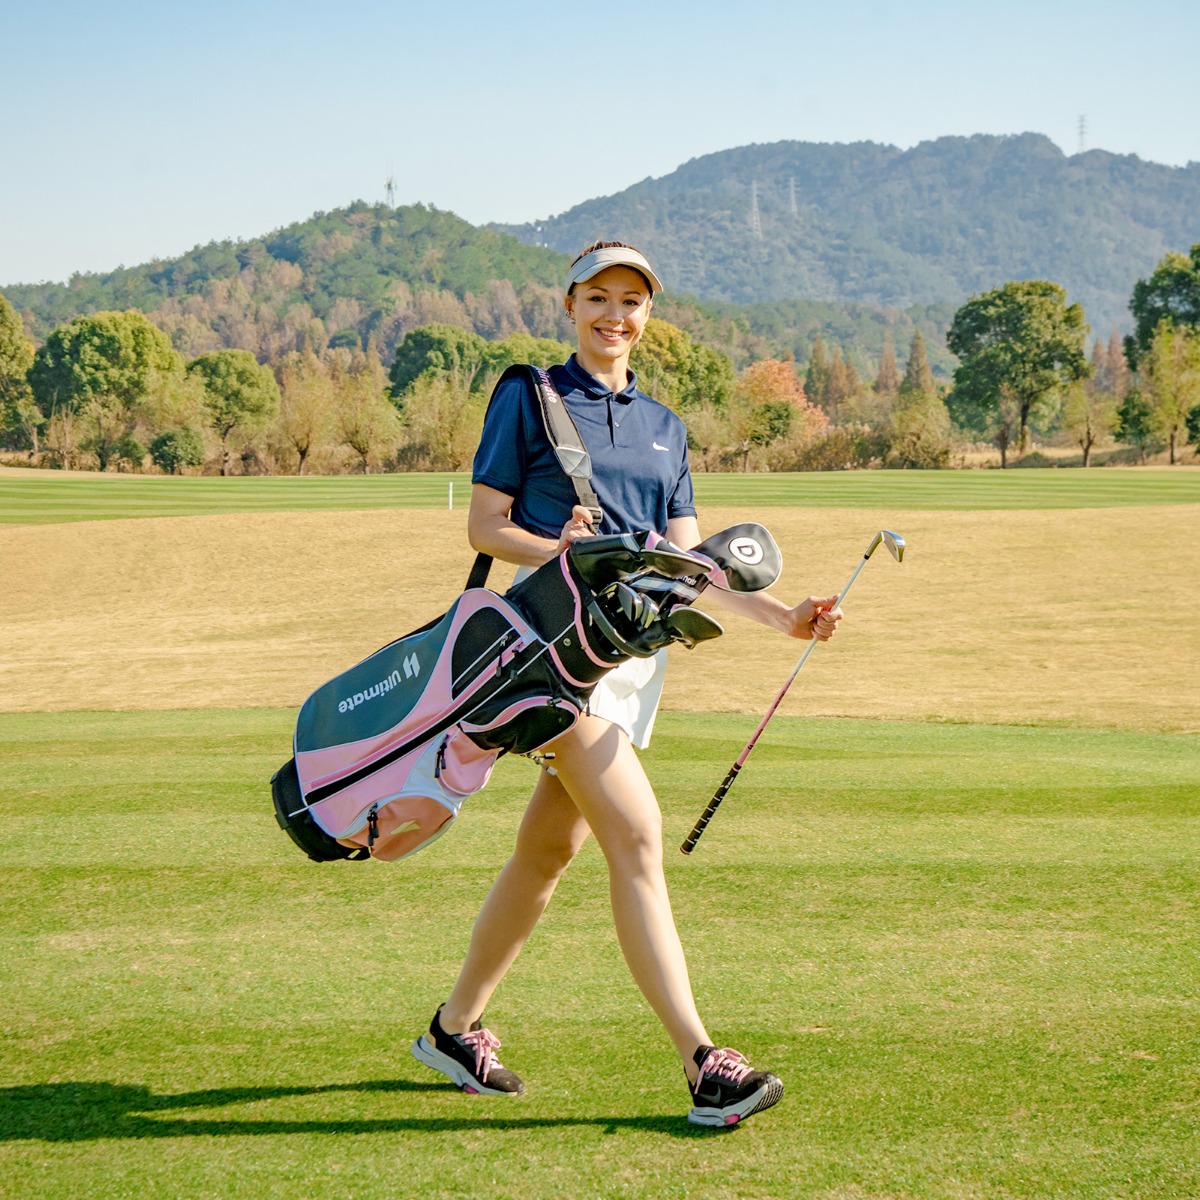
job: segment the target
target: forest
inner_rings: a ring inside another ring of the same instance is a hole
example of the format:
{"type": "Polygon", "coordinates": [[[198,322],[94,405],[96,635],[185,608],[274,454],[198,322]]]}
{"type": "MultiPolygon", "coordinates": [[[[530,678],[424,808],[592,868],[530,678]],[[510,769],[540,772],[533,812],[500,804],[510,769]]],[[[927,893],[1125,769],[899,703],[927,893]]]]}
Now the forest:
{"type": "MultiPolygon", "coordinates": [[[[463,469],[469,465],[491,386],[510,362],[560,362],[571,350],[558,284],[570,259],[566,254],[422,205],[395,208],[359,202],[246,242],[209,243],[175,259],[50,283],[7,287],[0,299],[0,460],[12,465],[230,474],[463,469]]],[[[1126,290],[1124,327],[1095,328],[1062,283],[1010,274],[971,295],[896,308],[855,301],[793,297],[742,304],[670,291],[656,299],[655,313],[631,361],[645,390],[680,413],[688,427],[693,464],[698,470],[781,471],[875,467],[928,468],[979,463],[983,451],[1008,465],[1067,462],[1182,460],[1196,443],[1200,406],[1197,328],[1200,324],[1200,249],[1168,249],[1126,290]]],[[[827,146],[886,162],[885,148],[827,146]]]]}

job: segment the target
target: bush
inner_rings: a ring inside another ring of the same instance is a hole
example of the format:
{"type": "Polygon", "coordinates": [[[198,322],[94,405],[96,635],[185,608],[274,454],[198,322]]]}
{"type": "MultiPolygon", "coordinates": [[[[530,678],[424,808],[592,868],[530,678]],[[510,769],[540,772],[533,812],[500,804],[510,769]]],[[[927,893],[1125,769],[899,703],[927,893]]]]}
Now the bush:
{"type": "Polygon", "coordinates": [[[194,428],[186,427],[179,430],[168,431],[158,435],[152,440],[149,450],[152,461],[167,474],[179,474],[183,467],[192,467],[200,465],[204,459],[204,448],[201,436],[194,428]]]}
{"type": "Polygon", "coordinates": [[[830,428],[802,449],[790,465],[780,465],[779,469],[794,471],[820,471],[861,469],[879,466],[887,449],[885,436],[865,425],[843,425],[830,428]]]}

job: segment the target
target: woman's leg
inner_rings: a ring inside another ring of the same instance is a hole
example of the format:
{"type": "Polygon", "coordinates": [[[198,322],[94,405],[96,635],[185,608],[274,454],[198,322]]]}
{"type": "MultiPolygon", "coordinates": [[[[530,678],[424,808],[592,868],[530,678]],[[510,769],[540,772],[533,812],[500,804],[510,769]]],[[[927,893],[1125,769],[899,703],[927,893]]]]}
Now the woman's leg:
{"type": "Polygon", "coordinates": [[[595,836],[608,863],[611,901],[618,938],[632,976],[679,1051],[689,1078],[696,1077],[695,1050],[711,1042],[696,1010],[683,950],[675,925],[665,883],[660,811],[650,783],[626,735],[610,722],[596,717],[583,717],[572,730],[553,744],[560,779],[595,836]]]}
{"type": "Polygon", "coordinates": [[[440,1023],[445,1032],[462,1034],[469,1030],[473,1022],[480,1019],[490,997],[517,956],[546,907],[563,872],[588,836],[589,826],[558,778],[542,771],[519,828],[515,849],[487,896],[475,923],[468,953],[455,986],[441,1012],[440,1023]]]}

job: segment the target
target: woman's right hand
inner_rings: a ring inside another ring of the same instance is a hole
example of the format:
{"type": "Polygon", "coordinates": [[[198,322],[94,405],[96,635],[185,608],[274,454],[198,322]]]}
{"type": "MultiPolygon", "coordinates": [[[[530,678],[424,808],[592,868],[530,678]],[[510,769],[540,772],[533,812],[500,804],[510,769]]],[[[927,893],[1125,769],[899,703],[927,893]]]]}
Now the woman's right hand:
{"type": "Polygon", "coordinates": [[[573,507],[571,520],[565,524],[556,547],[555,554],[560,554],[573,542],[585,537],[593,536],[595,532],[592,527],[589,510],[580,504],[573,507]]]}

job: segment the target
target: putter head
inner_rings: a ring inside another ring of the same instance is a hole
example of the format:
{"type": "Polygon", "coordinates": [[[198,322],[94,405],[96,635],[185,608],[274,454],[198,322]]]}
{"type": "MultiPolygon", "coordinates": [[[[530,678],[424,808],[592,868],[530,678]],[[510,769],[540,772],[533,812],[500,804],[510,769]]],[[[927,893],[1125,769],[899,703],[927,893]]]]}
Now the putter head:
{"type": "Polygon", "coordinates": [[[902,535],[888,530],[881,530],[876,534],[863,558],[869,559],[880,544],[886,545],[893,558],[898,562],[902,562],[904,552],[906,548],[906,542],[902,535]]]}

